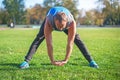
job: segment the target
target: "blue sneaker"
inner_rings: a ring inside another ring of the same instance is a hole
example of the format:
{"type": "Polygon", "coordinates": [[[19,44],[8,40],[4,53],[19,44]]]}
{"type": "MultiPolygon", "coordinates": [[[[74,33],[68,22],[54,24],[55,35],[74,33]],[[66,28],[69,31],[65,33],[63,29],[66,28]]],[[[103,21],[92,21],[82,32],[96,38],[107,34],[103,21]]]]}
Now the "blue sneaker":
{"type": "Polygon", "coordinates": [[[25,61],[24,62],[20,64],[20,68],[22,69],[29,68],[29,63],[25,61]]]}
{"type": "Polygon", "coordinates": [[[95,61],[91,61],[89,65],[91,67],[95,68],[99,68],[99,67],[95,61]]]}

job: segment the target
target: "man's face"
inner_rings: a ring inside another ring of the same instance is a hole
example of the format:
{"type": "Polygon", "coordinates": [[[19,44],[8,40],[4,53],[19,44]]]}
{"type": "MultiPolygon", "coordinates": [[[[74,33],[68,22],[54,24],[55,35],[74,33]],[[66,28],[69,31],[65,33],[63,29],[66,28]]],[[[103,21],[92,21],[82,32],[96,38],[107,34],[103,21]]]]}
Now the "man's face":
{"type": "Polygon", "coordinates": [[[59,20],[55,20],[55,24],[57,29],[60,30],[62,30],[66,27],[67,21],[62,20],[61,23],[59,20]]]}

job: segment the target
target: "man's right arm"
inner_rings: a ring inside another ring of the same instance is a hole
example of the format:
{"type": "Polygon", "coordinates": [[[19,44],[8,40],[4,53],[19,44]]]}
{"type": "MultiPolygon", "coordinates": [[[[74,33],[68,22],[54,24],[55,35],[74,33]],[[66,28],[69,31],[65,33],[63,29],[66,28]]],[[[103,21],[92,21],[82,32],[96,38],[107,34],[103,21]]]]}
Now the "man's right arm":
{"type": "Polygon", "coordinates": [[[47,17],[46,20],[44,29],[44,33],[46,41],[47,49],[49,58],[50,58],[52,64],[54,61],[53,56],[53,52],[52,39],[52,28],[49,24],[47,17]]]}

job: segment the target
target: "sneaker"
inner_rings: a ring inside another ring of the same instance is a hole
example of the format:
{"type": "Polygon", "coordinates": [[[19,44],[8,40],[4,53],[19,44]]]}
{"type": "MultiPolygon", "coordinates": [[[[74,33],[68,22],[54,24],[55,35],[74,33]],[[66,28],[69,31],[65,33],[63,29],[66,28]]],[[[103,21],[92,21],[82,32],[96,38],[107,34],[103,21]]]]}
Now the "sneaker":
{"type": "Polygon", "coordinates": [[[91,61],[89,65],[91,67],[95,68],[99,68],[99,67],[95,61],[91,61]]]}
{"type": "Polygon", "coordinates": [[[25,61],[24,62],[20,64],[20,68],[22,69],[29,68],[29,63],[25,61]]]}

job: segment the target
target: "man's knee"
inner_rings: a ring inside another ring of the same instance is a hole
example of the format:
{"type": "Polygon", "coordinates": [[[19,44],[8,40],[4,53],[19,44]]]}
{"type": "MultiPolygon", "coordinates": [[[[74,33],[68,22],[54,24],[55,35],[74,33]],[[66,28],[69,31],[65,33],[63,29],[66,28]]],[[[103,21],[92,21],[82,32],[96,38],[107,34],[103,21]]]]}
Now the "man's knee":
{"type": "Polygon", "coordinates": [[[81,39],[80,40],[80,36],[81,35],[77,34],[76,33],[74,42],[78,45],[84,45],[81,39]]]}
{"type": "Polygon", "coordinates": [[[79,34],[76,34],[75,37],[75,39],[80,40],[80,38],[79,34]]]}

